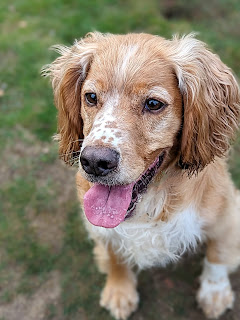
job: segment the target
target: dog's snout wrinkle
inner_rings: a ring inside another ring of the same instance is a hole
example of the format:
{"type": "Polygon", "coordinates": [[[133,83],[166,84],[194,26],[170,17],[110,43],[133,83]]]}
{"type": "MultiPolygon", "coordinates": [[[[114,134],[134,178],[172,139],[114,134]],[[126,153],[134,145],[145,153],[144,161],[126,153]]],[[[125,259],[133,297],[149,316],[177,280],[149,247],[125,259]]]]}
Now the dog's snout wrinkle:
{"type": "Polygon", "coordinates": [[[86,173],[95,175],[96,176],[105,176],[111,172],[118,167],[119,161],[120,156],[118,152],[110,148],[104,147],[94,147],[89,146],[85,147],[81,154],[80,159],[81,164],[83,168],[86,173]]]}

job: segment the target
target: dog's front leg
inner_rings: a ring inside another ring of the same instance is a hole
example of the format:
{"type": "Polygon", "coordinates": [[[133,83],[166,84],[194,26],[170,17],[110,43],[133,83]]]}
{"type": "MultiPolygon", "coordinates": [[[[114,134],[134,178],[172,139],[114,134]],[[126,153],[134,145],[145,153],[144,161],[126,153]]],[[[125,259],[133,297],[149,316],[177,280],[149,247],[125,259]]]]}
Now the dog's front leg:
{"type": "MultiPolygon", "coordinates": [[[[227,258],[224,262],[224,250],[227,251],[223,244],[220,248],[218,243],[214,241],[209,241],[207,250],[207,254],[204,262],[203,271],[200,277],[200,287],[197,294],[197,300],[199,305],[202,309],[207,318],[216,319],[224,313],[227,309],[231,309],[233,306],[234,298],[234,294],[232,290],[231,285],[228,274],[232,266],[227,264],[227,258]]],[[[236,260],[235,268],[238,264],[236,260]]],[[[231,246],[228,251],[229,253],[231,250],[231,246]]]]}
{"type": "MultiPolygon", "coordinates": [[[[136,289],[137,283],[136,275],[133,272],[130,267],[125,264],[116,256],[111,248],[107,248],[107,252],[104,252],[102,247],[101,251],[103,252],[104,258],[105,262],[105,266],[104,271],[100,263],[100,270],[107,273],[107,277],[105,286],[101,294],[100,305],[105,308],[109,310],[113,317],[124,320],[128,318],[132,312],[134,312],[137,308],[139,299],[138,294],[136,289]],[[106,261],[106,253],[107,253],[108,257],[108,261],[106,261]]],[[[98,265],[101,260],[99,248],[98,244],[94,249],[96,258],[98,265]]]]}
{"type": "Polygon", "coordinates": [[[202,274],[200,278],[200,286],[199,290],[197,294],[197,300],[199,305],[205,313],[206,317],[212,319],[216,319],[225,312],[225,310],[232,308],[234,300],[234,294],[231,288],[231,285],[229,280],[227,266],[220,264],[212,263],[206,258],[204,261],[204,266],[202,274]]]}

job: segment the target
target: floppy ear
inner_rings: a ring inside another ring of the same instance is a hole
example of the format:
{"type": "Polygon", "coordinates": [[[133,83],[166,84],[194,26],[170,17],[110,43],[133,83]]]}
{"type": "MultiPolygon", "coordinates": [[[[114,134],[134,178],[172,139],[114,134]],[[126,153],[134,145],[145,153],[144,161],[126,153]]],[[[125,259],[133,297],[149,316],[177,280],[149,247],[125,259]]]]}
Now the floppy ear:
{"type": "Polygon", "coordinates": [[[199,172],[216,157],[223,157],[229,148],[229,143],[233,137],[238,126],[240,111],[240,96],[238,84],[231,71],[226,65],[222,63],[218,56],[214,54],[206,48],[205,44],[193,38],[193,34],[179,38],[175,37],[171,42],[172,47],[170,51],[170,55],[174,62],[176,75],[178,79],[179,87],[183,96],[184,107],[183,116],[183,125],[181,141],[181,148],[179,164],[183,169],[187,169],[190,174],[199,172]]]}
{"type": "Polygon", "coordinates": [[[58,110],[58,133],[56,137],[59,142],[59,155],[66,163],[73,164],[74,162],[74,158],[79,154],[81,143],[83,139],[83,125],[81,115],[81,90],[82,84],[85,79],[95,52],[97,48],[97,41],[104,36],[99,33],[90,33],[85,38],[75,42],[75,44],[71,47],[69,47],[58,45],[52,48],[62,55],[52,63],[43,68],[42,72],[44,76],[50,76],[54,93],[54,98],[55,104],[58,110]]]}

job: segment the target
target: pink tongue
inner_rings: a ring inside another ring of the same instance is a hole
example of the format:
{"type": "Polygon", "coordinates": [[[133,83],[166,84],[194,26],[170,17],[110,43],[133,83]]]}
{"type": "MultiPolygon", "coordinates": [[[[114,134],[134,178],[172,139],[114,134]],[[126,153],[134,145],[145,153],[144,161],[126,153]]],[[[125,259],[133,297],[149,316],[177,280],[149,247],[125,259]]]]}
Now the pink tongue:
{"type": "Polygon", "coordinates": [[[84,208],[86,216],[90,223],[94,225],[103,227],[108,228],[113,228],[120,224],[124,219],[131,201],[132,195],[132,191],[134,183],[127,185],[112,186],[112,187],[96,184],[85,194],[84,199],[84,208]]]}

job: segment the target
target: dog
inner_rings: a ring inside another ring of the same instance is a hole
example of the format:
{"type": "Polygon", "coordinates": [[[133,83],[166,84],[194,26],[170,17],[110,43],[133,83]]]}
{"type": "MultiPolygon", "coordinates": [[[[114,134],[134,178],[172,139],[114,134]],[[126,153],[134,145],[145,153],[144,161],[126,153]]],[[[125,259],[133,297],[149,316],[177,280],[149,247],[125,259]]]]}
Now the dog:
{"type": "Polygon", "coordinates": [[[83,219],[90,236],[95,242],[94,253],[99,270],[107,275],[106,284],[101,294],[100,305],[107,308],[115,319],[127,319],[136,309],[139,301],[136,271],[156,266],[164,266],[173,261],[177,261],[187,250],[194,250],[201,242],[206,242],[206,252],[196,300],[208,318],[217,318],[234,305],[234,296],[228,275],[240,265],[240,194],[234,187],[227,169],[226,161],[230,144],[238,128],[240,111],[240,94],[238,84],[230,69],[193,34],[182,36],[174,36],[170,41],[158,36],[141,33],[123,35],[103,34],[94,31],[70,47],[54,46],[60,55],[53,63],[45,67],[43,73],[51,78],[58,115],[58,136],[60,157],[68,164],[79,163],[76,179],[78,196],[84,210],[83,219]]]}

